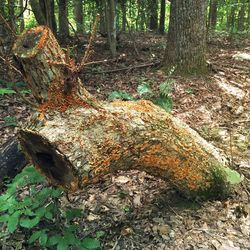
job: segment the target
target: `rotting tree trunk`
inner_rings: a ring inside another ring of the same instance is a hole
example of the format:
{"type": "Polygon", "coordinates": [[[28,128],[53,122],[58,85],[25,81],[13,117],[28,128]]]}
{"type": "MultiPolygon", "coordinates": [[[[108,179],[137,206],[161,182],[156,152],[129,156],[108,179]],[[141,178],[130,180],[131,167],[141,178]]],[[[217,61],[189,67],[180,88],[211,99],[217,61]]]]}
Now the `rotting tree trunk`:
{"type": "MultiPolygon", "coordinates": [[[[74,191],[89,183],[94,179],[102,174],[119,170],[138,169],[169,181],[179,190],[185,194],[191,196],[200,195],[210,197],[216,197],[224,193],[228,189],[224,169],[225,160],[213,146],[209,144],[194,131],[177,119],[149,101],[101,103],[99,106],[89,105],[89,95],[82,95],[83,102],[76,106],[69,106],[63,111],[54,107],[48,110],[43,119],[35,119],[25,128],[19,130],[19,137],[23,150],[31,161],[53,184],[62,186],[66,189],[74,191]]],[[[15,49],[17,58],[27,71],[25,56],[29,57],[30,65],[46,65],[45,61],[49,55],[46,50],[47,44],[51,44],[51,59],[55,60],[53,51],[61,51],[51,35],[43,39],[45,30],[41,34],[41,28],[32,29],[33,33],[38,32],[40,38],[33,44],[34,48],[23,49],[22,42],[29,38],[29,31],[17,40],[15,49]],[[38,55],[44,51],[46,58],[38,55]],[[29,54],[30,50],[35,51],[37,54],[29,54]],[[20,49],[21,53],[17,53],[20,49]]],[[[65,76],[59,71],[58,82],[65,76]]],[[[51,85],[55,84],[56,79],[52,75],[51,85]]],[[[47,80],[48,75],[42,74],[47,80]]],[[[55,91],[51,87],[48,91],[55,91]]],[[[48,70],[45,66],[42,70],[48,70]]],[[[61,95],[56,91],[55,95],[61,95]]],[[[64,58],[61,53],[60,58],[64,58]]]]}

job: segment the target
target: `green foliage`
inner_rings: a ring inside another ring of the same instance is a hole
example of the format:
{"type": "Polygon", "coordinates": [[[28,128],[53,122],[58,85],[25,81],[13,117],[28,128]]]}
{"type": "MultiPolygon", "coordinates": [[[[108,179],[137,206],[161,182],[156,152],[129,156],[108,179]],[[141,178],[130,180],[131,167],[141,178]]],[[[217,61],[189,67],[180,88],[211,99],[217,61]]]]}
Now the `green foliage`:
{"type": "Polygon", "coordinates": [[[100,247],[99,238],[103,236],[104,232],[100,231],[96,236],[96,238],[89,238],[81,239],[78,235],[79,230],[75,221],[78,218],[82,217],[82,210],[74,208],[63,209],[60,205],[60,198],[63,193],[61,188],[43,187],[44,177],[40,175],[38,171],[31,166],[26,168],[19,174],[15,177],[11,184],[7,184],[7,191],[0,197],[0,225],[2,229],[2,233],[0,233],[0,244],[1,242],[1,238],[9,239],[13,239],[20,234],[25,235],[25,242],[32,247],[46,248],[54,246],[58,249],[68,249],[72,247],[75,249],[81,249],[85,250],[96,249],[100,247]]]}
{"type": "MultiPolygon", "coordinates": [[[[173,106],[173,102],[171,97],[170,94],[172,90],[173,85],[175,81],[171,79],[168,79],[167,81],[159,85],[159,91],[155,91],[151,88],[150,83],[144,81],[140,84],[139,84],[137,88],[137,92],[140,97],[141,98],[145,99],[150,100],[155,104],[159,106],[165,110],[165,111],[169,112],[172,110],[173,106]]],[[[113,91],[109,96],[108,100],[112,101],[115,99],[127,100],[131,101],[136,100],[130,95],[124,91],[113,91]]]]}
{"type": "Polygon", "coordinates": [[[131,101],[135,99],[131,96],[131,95],[124,91],[113,91],[113,93],[112,91],[108,97],[108,100],[111,101],[115,100],[116,99],[126,100],[131,101]]]}
{"type": "MultiPolygon", "coordinates": [[[[10,82],[3,80],[0,79],[0,83],[2,87],[0,89],[0,95],[11,94],[16,94],[16,92],[13,88],[14,83],[12,82],[10,82]]],[[[31,90],[27,89],[26,83],[22,82],[18,82],[16,84],[15,82],[16,89],[17,87],[21,94],[31,93],[31,90]]]]}
{"type": "Polygon", "coordinates": [[[15,94],[16,92],[14,90],[7,88],[0,88],[0,95],[9,94],[15,94]]]}

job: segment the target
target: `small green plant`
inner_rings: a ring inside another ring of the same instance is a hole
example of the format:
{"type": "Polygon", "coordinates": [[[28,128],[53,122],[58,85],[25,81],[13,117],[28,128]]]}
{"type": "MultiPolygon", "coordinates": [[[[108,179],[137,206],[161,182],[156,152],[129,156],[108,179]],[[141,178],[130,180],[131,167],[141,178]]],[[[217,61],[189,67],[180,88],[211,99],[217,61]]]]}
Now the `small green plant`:
{"type": "Polygon", "coordinates": [[[74,208],[62,209],[60,202],[60,198],[64,192],[60,188],[44,187],[44,178],[31,166],[24,169],[22,173],[18,174],[10,184],[7,184],[7,189],[5,193],[0,196],[0,225],[2,229],[0,233],[0,245],[7,240],[10,241],[14,240],[18,235],[22,235],[25,237],[24,242],[31,247],[43,249],[51,249],[52,246],[59,250],[70,249],[70,248],[87,250],[94,249],[98,249],[100,246],[99,238],[104,235],[99,233],[95,238],[87,238],[81,239],[78,232],[82,231],[76,225],[76,219],[82,216],[82,210],[74,208]]]}
{"type": "Polygon", "coordinates": [[[108,100],[111,101],[115,100],[116,99],[126,100],[131,101],[136,99],[131,96],[131,95],[124,91],[114,91],[110,93],[108,97],[108,100]]]}
{"type": "MultiPolygon", "coordinates": [[[[148,100],[150,100],[155,104],[159,106],[168,112],[172,110],[173,106],[173,102],[171,97],[170,94],[172,90],[173,85],[175,81],[170,79],[165,82],[159,85],[159,92],[153,91],[153,90],[148,82],[142,82],[142,83],[138,85],[137,90],[138,95],[142,98],[148,100]]],[[[110,93],[109,98],[108,96],[109,101],[114,101],[112,100],[118,99],[132,101],[137,100],[131,96],[131,95],[124,91],[114,91],[110,93]]]]}
{"type": "MultiPolygon", "coordinates": [[[[12,82],[10,82],[3,80],[0,79],[1,88],[0,89],[0,95],[11,94],[16,94],[16,91],[14,89],[14,83],[12,82]]],[[[26,83],[22,82],[17,82],[15,83],[16,89],[17,87],[21,94],[31,93],[31,90],[29,89],[27,89],[26,83]]]]}
{"type": "MultiPolygon", "coordinates": [[[[140,83],[137,88],[137,92],[140,98],[140,99],[144,99],[152,101],[155,104],[159,106],[168,112],[172,112],[171,111],[173,107],[173,103],[172,99],[170,95],[172,91],[173,86],[175,82],[174,80],[169,78],[164,82],[159,85],[159,91],[155,91],[151,88],[151,84],[144,79],[140,83]]],[[[137,100],[125,91],[114,91],[112,92],[111,92],[108,98],[110,102],[111,101],[118,99],[132,101],[137,100]]],[[[168,73],[168,77],[171,77],[175,70],[175,67],[172,67],[168,73]]]]}

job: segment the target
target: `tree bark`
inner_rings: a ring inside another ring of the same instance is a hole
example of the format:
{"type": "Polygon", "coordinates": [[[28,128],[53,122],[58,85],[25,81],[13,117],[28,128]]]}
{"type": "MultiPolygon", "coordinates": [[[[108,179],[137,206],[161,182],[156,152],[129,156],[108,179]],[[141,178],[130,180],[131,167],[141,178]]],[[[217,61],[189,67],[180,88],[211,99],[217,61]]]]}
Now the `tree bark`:
{"type": "MultiPolygon", "coordinates": [[[[78,189],[89,183],[102,174],[119,170],[138,169],[169,181],[179,190],[189,196],[216,197],[228,190],[224,166],[226,163],[224,159],[213,146],[209,144],[185,124],[149,101],[127,102],[99,103],[99,106],[90,105],[89,98],[90,94],[81,95],[81,102],[76,106],[72,106],[69,102],[64,110],[58,109],[54,106],[47,107],[46,114],[42,117],[36,118],[26,127],[20,130],[18,136],[24,151],[30,160],[52,183],[73,191],[78,189]]],[[[18,38],[15,47],[15,54],[29,74],[23,54],[29,57],[30,65],[40,65],[45,72],[47,58],[55,59],[54,51],[61,51],[51,33],[42,27],[30,30],[18,38]],[[23,51],[23,41],[30,40],[30,33],[35,38],[40,37],[34,43],[30,43],[30,47],[27,51],[23,51]],[[51,52],[46,50],[49,43],[51,52]],[[38,56],[45,53],[46,57],[38,56]]],[[[49,75],[52,83],[61,86],[61,79],[65,77],[64,72],[60,72],[56,80],[53,74],[41,74],[46,82],[49,75]]],[[[63,96],[64,90],[49,87],[49,96],[58,96],[62,98],[73,97],[73,91],[68,95],[63,96]]],[[[38,76],[36,73],[32,79],[36,85],[38,76]]],[[[62,105],[54,99],[55,105],[62,105]]],[[[64,56],[60,55],[60,60],[64,60],[64,56]]]]}
{"type": "Polygon", "coordinates": [[[121,4],[122,16],[122,31],[125,32],[126,30],[126,19],[127,21],[126,16],[126,0],[121,0],[121,4]]]}
{"type": "Polygon", "coordinates": [[[108,36],[108,40],[111,54],[114,59],[116,56],[117,39],[116,38],[117,34],[116,25],[116,0],[108,0],[106,6],[107,28],[108,36]]]}
{"type": "Polygon", "coordinates": [[[161,8],[160,17],[159,32],[160,34],[164,34],[165,30],[165,22],[166,6],[166,0],[161,0],[161,8]]]}
{"type": "Polygon", "coordinates": [[[76,25],[76,27],[77,33],[82,34],[83,34],[84,30],[83,21],[83,0],[74,0],[74,14],[76,25]]]}
{"type": "Polygon", "coordinates": [[[209,9],[209,29],[215,30],[217,21],[217,10],[218,0],[210,0],[209,9]]]}
{"type": "Polygon", "coordinates": [[[153,31],[157,31],[158,27],[158,15],[157,11],[158,7],[157,0],[150,0],[149,3],[150,16],[149,25],[149,29],[153,31]]]}
{"type": "Polygon", "coordinates": [[[51,83],[58,80],[58,77],[62,76],[64,79],[64,68],[57,65],[54,63],[62,64],[66,64],[66,58],[64,53],[59,46],[57,41],[50,30],[45,26],[39,26],[38,28],[34,28],[29,30],[25,32],[25,35],[21,36],[14,45],[13,52],[16,57],[20,62],[23,68],[24,74],[28,81],[29,87],[37,102],[41,104],[43,102],[48,100],[48,89],[51,83]],[[31,62],[31,57],[35,57],[36,59],[31,62]]]}
{"type": "Polygon", "coordinates": [[[24,31],[25,25],[23,11],[24,11],[23,0],[19,0],[19,10],[21,14],[20,15],[20,30],[19,28],[20,32],[21,33],[24,31]]]}
{"type": "Polygon", "coordinates": [[[8,0],[8,10],[9,20],[9,24],[12,30],[14,31],[16,30],[15,19],[15,0],[8,0]]]}
{"type": "Polygon", "coordinates": [[[176,68],[175,71],[181,74],[188,74],[193,75],[206,73],[207,69],[205,60],[206,42],[206,5],[204,0],[191,0],[187,1],[179,0],[172,0],[170,6],[170,19],[168,35],[167,40],[167,44],[163,61],[163,67],[168,71],[174,67],[176,68]]]}
{"type": "Polygon", "coordinates": [[[59,35],[62,37],[69,37],[69,27],[67,15],[68,11],[67,10],[67,0],[59,0],[59,31],[59,35]]]}
{"type": "Polygon", "coordinates": [[[245,27],[245,8],[247,5],[246,1],[244,0],[239,1],[241,2],[241,4],[238,15],[238,30],[240,31],[244,31],[245,27]]]}
{"type": "Polygon", "coordinates": [[[29,2],[31,6],[32,10],[39,25],[46,25],[52,30],[55,35],[57,31],[56,22],[54,10],[54,0],[30,0],[29,2]]]}

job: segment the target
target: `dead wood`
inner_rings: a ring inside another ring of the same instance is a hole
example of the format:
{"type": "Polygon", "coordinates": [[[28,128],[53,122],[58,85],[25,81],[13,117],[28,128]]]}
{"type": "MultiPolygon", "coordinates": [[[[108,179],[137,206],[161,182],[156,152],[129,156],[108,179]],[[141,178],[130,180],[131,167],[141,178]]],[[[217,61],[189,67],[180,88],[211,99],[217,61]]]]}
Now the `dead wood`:
{"type": "Polygon", "coordinates": [[[149,101],[104,103],[96,100],[83,86],[77,75],[73,75],[74,67],[70,68],[65,60],[65,56],[52,34],[46,27],[38,27],[28,31],[17,40],[14,50],[16,56],[22,65],[27,74],[32,75],[30,85],[34,94],[42,104],[40,108],[41,115],[27,126],[19,131],[19,139],[25,153],[30,160],[52,183],[73,191],[80,189],[97,177],[106,173],[121,170],[138,169],[169,181],[179,190],[185,194],[193,196],[200,195],[208,197],[217,197],[227,191],[228,187],[224,167],[227,163],[220,152],[185,124],[149,101]],[[49,63],[53,61],[66,64],[66,70],[49,63]],[[70,89],[65,92],[65,85],[69,83],[70,89]],[[29,69],[28,65],[32,65],[29,69]]]}

